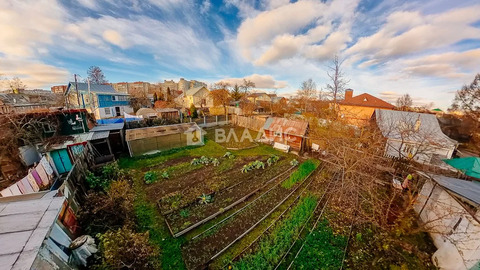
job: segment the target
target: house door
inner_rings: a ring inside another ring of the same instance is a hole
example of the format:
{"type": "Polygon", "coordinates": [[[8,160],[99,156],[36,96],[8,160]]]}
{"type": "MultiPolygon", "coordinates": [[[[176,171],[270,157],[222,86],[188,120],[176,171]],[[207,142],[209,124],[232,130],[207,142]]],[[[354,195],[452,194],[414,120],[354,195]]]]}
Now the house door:
{"type": "Polygon", "coordinates": [[[67,149],[61,149],[59,150],[55,150],[50,153],[59,174],[61,174],[67,172],[69,172],[72,168],[72,164],[70,160],[70,158],[68,154],[67,149]]]}
{"type": "Polygon", "coordinates": [[[121,116],[120,107],[115,107],[116,116],[121,116]]]}

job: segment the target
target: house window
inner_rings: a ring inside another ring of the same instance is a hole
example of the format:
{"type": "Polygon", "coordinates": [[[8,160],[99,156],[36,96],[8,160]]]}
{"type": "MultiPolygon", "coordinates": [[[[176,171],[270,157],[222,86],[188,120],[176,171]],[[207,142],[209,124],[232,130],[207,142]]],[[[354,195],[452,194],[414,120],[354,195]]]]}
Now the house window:
{"type": "Polygon", "coordinates": [[[112,96],[112,101],[118,101],[118,97],[116,96],[112,96]]]}
{"type": "Polygon", "coordinates": [[[275,131],[274,134],[274,136],[281,137],[282,135],[282,133],[278,131],[275,131]]]}
{"type": "Polygon", "coordinates": [[[106,115],[110,115],[111,111],[110,108],[104,108],[104,111],[106,115]]]}

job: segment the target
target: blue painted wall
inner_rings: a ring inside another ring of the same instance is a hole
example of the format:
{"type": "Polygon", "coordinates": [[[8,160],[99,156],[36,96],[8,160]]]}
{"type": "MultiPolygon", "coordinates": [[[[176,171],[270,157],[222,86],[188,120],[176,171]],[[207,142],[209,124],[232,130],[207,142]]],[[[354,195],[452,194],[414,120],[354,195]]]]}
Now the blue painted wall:
{"type": "MultiPolygon", "coordinates": [[[[103,94],[97,94],[98,98],[98,107],[101,108],[119,106],[127,106],[129,105],[129,101],[128,100],[124,101],[113,101],[112,98],[115,95],[103,94]]],[[[122,96],[118,96],[116,97],[120,97],[122,96]]]]}

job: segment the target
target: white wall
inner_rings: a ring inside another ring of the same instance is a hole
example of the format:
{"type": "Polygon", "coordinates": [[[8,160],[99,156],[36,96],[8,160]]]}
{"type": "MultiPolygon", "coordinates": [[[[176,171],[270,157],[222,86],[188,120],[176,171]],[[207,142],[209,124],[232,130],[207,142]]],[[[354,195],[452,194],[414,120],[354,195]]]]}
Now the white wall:
{"type": "Polygon", "coordinates": [[[418,196],[414,210],[419,213],[424,205],[426,205],[421,213],[420,218],[430,233],[435,245],[438,249],[434,254],[432,258],[435,264],[442,269],[470,269],[476,265],[480,260],[480,224],[446,191],[438,185],[434,186],[434,181],[427,180],[418,196]],[[433,188],[432,195],[427,199],[433,188]]]}
{"type": "Polygon", "coordinates": [[[450,159],[454,151],[454,147],[450,148],[440,148],[432,146],[426,145],[408,143],[397,140],[388,139],[386,144],[385,153],[386,156],[404,158],[408,157],[408,153],[403,150],[406,145],[410,145],[412,150],[411,151],[414,160],[421,163],[430,163],[433,155],[439,155],[443,159],[450,159]],[[402,149],[401,154],[399,153],[399,149],[402,149]]]}
{"type": "MultiPolygon", "coordinates": [[[[101,119],[117,117],[116,114],[115,107],[108,107],[106,107],[110,109],[109,115],[105,113],[105,108],[97,108],[95,111],[95,115],[96,119],[101,119]]],[[[123,117],[124,114],[123,113],[125,112],[130,114],[133,113],[133,108],[129,106],[116,106],[116,107],[120,107],[120,117],[123,117]]]]}

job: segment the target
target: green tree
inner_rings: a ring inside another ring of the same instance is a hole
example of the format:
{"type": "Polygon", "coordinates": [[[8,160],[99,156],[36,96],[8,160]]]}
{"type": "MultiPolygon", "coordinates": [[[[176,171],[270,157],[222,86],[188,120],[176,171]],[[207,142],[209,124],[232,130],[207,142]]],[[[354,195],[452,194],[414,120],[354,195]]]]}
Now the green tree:
{"type": "Polygon", "coordinates": [[[198,118],[198,114],[197,109],[193,103],[190,106],[190,116],[193,118],[198,118]]]}
{"type": "Polygon", "coordinates": [[[232,99],[235,101],[239,101],[243,97],[243,93],[241,92],[240,87],[238,84],[235,84],[232,89],[230,94],[231,94],[232,99]]]}

